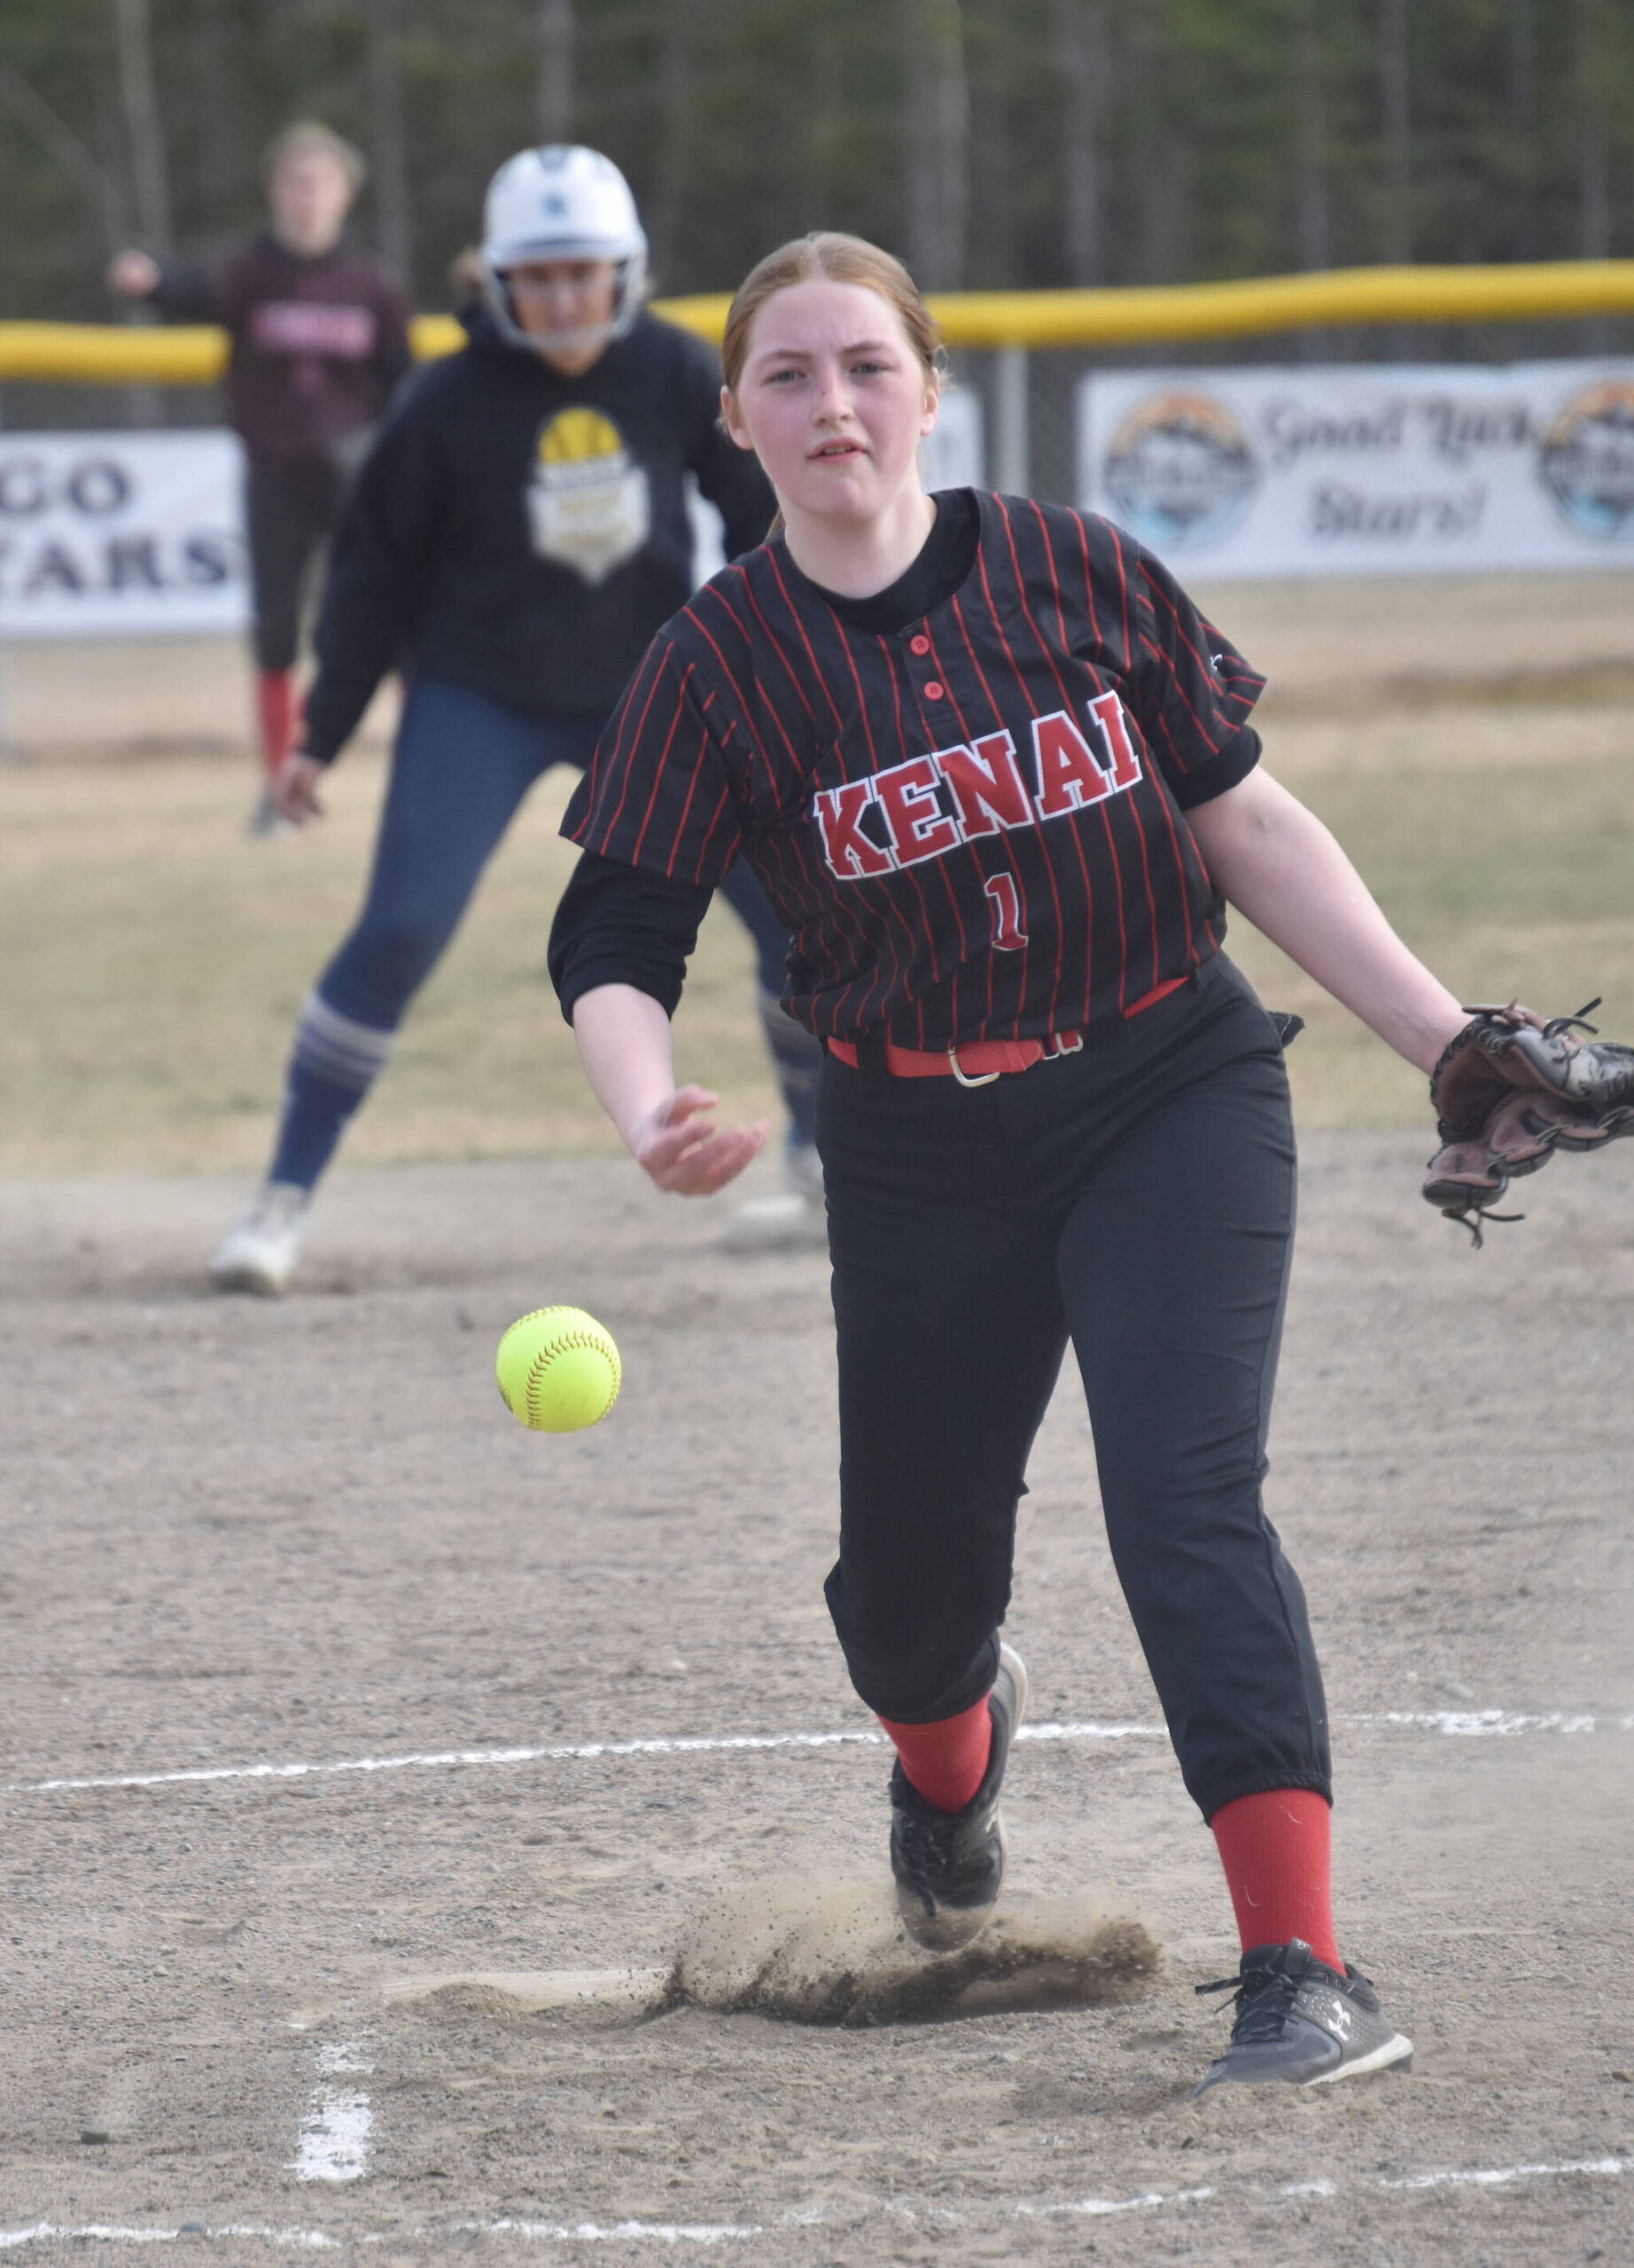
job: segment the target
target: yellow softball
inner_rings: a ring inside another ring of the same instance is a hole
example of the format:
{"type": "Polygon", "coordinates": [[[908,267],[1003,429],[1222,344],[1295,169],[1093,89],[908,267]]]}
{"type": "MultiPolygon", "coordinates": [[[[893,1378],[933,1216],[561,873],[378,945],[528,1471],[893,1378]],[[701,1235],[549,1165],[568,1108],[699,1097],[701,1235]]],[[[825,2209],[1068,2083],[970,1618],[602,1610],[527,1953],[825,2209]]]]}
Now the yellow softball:
{"type": "Polygon", "coordinates": [[[574,1307],[552,1306],[525,1315],[506,1331],[498,1348],[496,1367],[499,1387],[508,1410],[530,1429],[557,1433],[579,1430],[595,1424],[610,1411],[619,1392],[622,1368],[617,1347],[608,1332],[588,1314],[574,1307]]]}

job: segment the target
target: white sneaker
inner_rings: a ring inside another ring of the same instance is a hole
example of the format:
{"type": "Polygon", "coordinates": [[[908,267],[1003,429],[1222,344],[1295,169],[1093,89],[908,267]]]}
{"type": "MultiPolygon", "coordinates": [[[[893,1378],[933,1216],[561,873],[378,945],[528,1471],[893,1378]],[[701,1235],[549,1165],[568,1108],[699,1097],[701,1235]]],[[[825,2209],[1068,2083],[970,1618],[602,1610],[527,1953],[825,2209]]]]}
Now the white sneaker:
{"type": "Polygon", "coordinates": [[[767,1250],[823,1247],[827,1242],[827,1219],[821,1161],[813,1145],[789,1146],[783,1156],[787,1193],[745,1202],[728,1219],[720,1236],[723,1247],[736,1250],[767,1250]]]}
{"type": "Polygon", "coordinates": [[[245,835],[252,839],[264,839],[280,836],[296,832],[294,823],[285,817],[280,810],[269,788],[265,788],[261,793],[246,823],[245,835]]]}
{"type": "Polygon", "coordinates": [[[275,1297],[284,1292],[296,1267],[309,1206],[309,1192],[296,1184],[268,1182],[258,1192],[248,1210],[224,1239],[211,1262],[211,1276],[217,1289],[245,1291],[275,1297]]]}

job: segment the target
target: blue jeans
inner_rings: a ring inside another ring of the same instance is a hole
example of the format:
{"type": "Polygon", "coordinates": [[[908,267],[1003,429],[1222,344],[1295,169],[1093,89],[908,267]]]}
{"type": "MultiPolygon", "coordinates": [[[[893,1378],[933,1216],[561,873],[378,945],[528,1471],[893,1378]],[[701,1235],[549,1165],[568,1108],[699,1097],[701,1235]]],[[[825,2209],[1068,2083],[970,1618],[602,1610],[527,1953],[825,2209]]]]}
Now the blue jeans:
{"type": "MultiPolygon", "coordinates": [[[[601,729],[600,718],[537,718],[445,681],[419,680],[408,687],[369,888],[358,920],[322,976],[298,1023],[280,1130],[269,1178],[310,1187],[329,1161],[344,1125],[384,1065],[405,1010],[452,940],[486,865],[533,781],[556,764],[587,765],[601,729]]],[[[739,860],[722,889],[756,944],[763,1015],[798,1140],[810,1141],[819,1050],[775,1004],[782,991],[789,937],[751,868],[739,860]]]]}
{"type": "Polygon", "coordinates": [[[473,692],[442,682],[418,680],[407,692],[368,891],[359,919],[318,983],[318,995],[338,1014],[380,1031],[393,1031],[455,933],[486,865],[534,781],[556,763],[587,765],[600,730],[599,719],[541,719],[502,706],[473,692]]]}

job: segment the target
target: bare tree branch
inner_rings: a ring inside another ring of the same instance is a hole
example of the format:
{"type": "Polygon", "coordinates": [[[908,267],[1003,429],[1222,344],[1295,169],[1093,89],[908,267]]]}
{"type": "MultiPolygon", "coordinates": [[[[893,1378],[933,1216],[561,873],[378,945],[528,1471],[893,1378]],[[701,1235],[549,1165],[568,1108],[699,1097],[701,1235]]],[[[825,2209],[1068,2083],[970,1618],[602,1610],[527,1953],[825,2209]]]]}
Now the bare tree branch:
{"type": "Polygon", "coordinates": [[[166,165],[165,146],[152,63],[150,0],[114,0],[121,94],[130,149],[138,225],[150,245],[167,250],[172,242],[171,210],[166,165]]]}
{"type": "Polygon", "coordinates": [[[1528,260],[1535,256],[1537,242],[1536,196],[1537,167],[1538,93],[1537,85],[1537,30],[1536,0],[1508,0],[1506,93],[1513,174],[1513,254],[1516,260],[1528,260]]]}
{"type": "Polygon", "coordinates": [[[1599,0],[1574,0],[1575,69],[1578,120],[1578,183],[1580,251],[1584,259],[1606,259],[1610,253],[1610,167],[1609,128],[1601,64],[1601,12],[1599,0]]]}
{"type": "Polygon", "coordinates": [[[247,128],[233,38],[224,0],[192,0],[190,30],[191,104],[197,142],[196,183],[199,203],[213,214],[227,207],[245,183],[255,141],[247,128]]]}
{"type": "Polygon", "coordinates": [[[923,290],[957,290],[963,282],[969,186],[969,97],[965,69],[962,21],[959,0],[899,0],[903,64],[903,130],[905,231],[908,265],[923,290]]]}
{"type": "Polygon", "coordinates": [[[573,0],[539,0],[536,25],[539,62],[536,107],[540,136],[545,144],[572,141],[575,107],[575,78],[576,23],[573,0]]]}
{"type": "Polygon", "coordinates": [[[130,233],[122,190],[89,149],[12,65],[0,60],[0,100],[65,174],[71,178],[94,214],[110,254],[128,244],[130,233]]]}
{"type": "Polygon", "coordinates": [[[1296,195],[1296,234],[1300,266],[1307,271],[1322,271],[1330,265],[1329,216],[1327,163],[1327,110],[1316,0],[1294,0],[1294,54],[1296,195]]]}
{"type": "Polygon", "coordinates": [[[665,0],[659,66],[660,128],[651,203],[652,266],[661,283],[673,275],[687,184],[692,135],[691,105],[697,59],[698,0],[665,0]]]}
{"type": "Polygon", "coordinates": [[[1104,257],[1101,176],[1103,136],[1110,81],[1110,49],[1107,0],[1053,0],[1051,25],[1054,58],[1062,81],[1062,196],[1065,263],[1070,281],[1085,287],[1101,283],[1104,257]]]}
{"type": "Polygon", "coordinates": [[[413,278],[414,236],[400,57],[398,0],[367,0],[367,76],[371,149],[379,252],[407,284],[413,278]]]}
{"type": "Polygon", "coordinates": [[[1380,0],[1379,63],[1385,166],[1385,259],[1403,265],[1413,260],[1412,161],[1406,0],[1380,0]]]}

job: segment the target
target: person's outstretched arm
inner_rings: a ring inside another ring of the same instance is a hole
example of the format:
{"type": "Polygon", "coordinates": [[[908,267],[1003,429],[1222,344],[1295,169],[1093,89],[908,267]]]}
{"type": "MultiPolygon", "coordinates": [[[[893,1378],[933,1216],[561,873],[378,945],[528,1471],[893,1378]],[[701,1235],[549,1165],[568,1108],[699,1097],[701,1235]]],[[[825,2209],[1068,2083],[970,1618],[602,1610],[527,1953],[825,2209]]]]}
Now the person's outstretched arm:
{"type": "Polygon", "coordinates": [[[306,695],[302,740],[276,776],[272,791],[283,815],[298,825],[323,813],[317,784],[359,725],[381,680],[397,664],[442,524],[447,479],[432,416],[419,402],[400,400],[399,410],[383,424],[346,493],[332,537],[314,642],[318,671],[306,695]]]}
{"type": "Polygon", "coordinates": [[[105,270],[108,288],[122,298],[147,301],[169,321],[219,323],[225,317],[214,272],[203,264],[170,258],[159,258],[134,247],[115,255],[105,270]]]}
{"type": "Polygon", "coordinates": [[[1238,784],[1186,814],[1211,877],[1222,895],[1313,978],[1411,1063],[1428,1074],[1449,1040],[1469,1020],[1457,1000],[1396,935],[1350,861],[1326,826],[1262,769],[1257,768],[1238,784]]]}
{"type": "Polygon", "coordinates": [[[708,1195],[740,1174],[764,1146],[766,1122],[747,1129],[718,1129],[707,1116],[719,1098],[696,1085],[675,1090],[669,1018],[661,1002],[631,985],[611,983],[587,991],[573,1004],[572,1022],[579,1052],[588,1082],[632,1155],[661,1189],[687,1195],[708,1195]]]}

